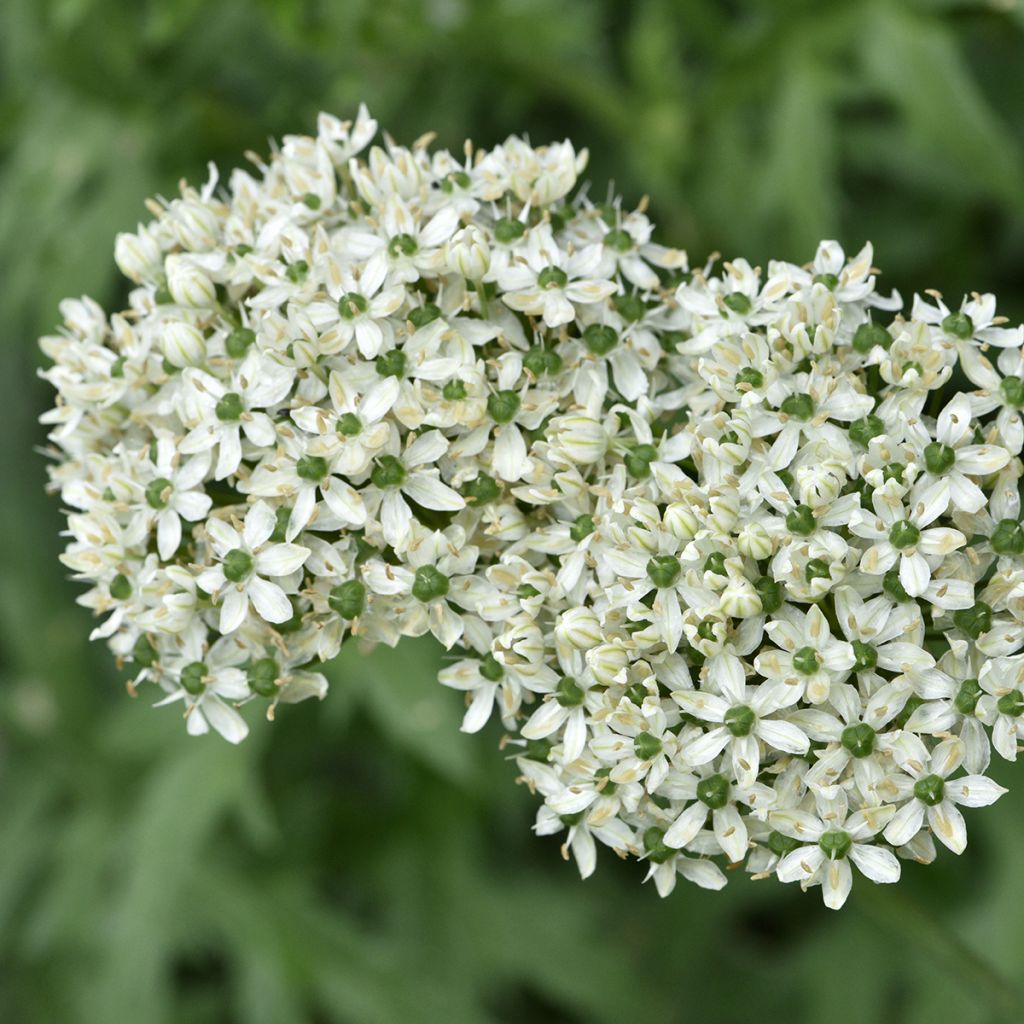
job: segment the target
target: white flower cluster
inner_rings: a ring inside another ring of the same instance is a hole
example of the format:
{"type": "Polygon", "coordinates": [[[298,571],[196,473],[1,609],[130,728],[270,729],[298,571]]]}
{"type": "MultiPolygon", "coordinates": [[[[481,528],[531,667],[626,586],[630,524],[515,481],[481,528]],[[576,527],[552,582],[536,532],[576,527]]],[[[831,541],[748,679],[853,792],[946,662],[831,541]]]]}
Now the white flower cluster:
{"type": "Polygon", "coordinates": [[[1024,706],[1024,541],[1018,485],[1024,441],[1024,329],[1003,327],[991,295],[976,295],[952,310],[933,292],[902,314],[900,297],[877,294],[870,245],[849,260],[835,242],[822,243],[811,265],[727,263],[691,269],[683,252],[655,244],[645,210],[592,201],[576,183],[586,159],[567,142],[536,149],[520,138],[462,156],[386,142],[367,151],[377,126],[363,108],[353,124],[321,115],[316,137],[291,136],[258,168],[151,205],[155,220],[116,240],[116,262],[133,284],[127,310],[109,317],[89,298],[64,302],[64,330],[42,341],[59,400],[49,414],[53,485],[69,508],[66,565],[91,588],[80,600],[104,620],[94,633],[185,711],[189,731],[242,739],[248,731],[238,706],[323,696],[327,682],[316,669],[350,636],[390,644],[429,632],[457,656],[440,681],[466,695],[465,732],[500,717],[523,778],[543,799],[535,831],[563,832],[583,876],[594,870],[596,842],[645,860],[662,895],[682,876],[708,889],[725,885],[724,863],[821,889],[828,907],[843,905],[855,868],[877,883],[897,880],[901,858],[932,861],[937,841],[959,854],[967,842],[961,808],[990,804],[1004,791],[985,776],[991,749],[1014,760],[1024,706]]]}

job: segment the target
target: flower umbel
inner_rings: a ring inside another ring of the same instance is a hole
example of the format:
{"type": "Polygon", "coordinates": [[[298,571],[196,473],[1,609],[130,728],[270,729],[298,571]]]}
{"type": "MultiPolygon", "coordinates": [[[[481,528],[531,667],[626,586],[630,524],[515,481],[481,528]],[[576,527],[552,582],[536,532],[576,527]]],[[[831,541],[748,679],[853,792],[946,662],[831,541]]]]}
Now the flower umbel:
{"type": "Polygon", "coordinates": [[[870,244],[851,257],[827,240],[805,267],[771,261],[764,272],[743,260],[691,269],[686,253],[654,242],[646,209],[594,203],[576,186],[587,159],[568,142],[536,148],[520,138],[461,158],[374,140],[377,126],[363,107],[352,124],[322,115],[316,137],[290,136],[259,168],[152,205],[156,219],[117,239],[114,259],[132,283],[128,310],[108,316],[91,299],[65,300],[61,331],[41,341],[58,401],[48,414],[51,487],[69,509],[64,563],[89,589],[80,602],[104,618],[93,632],[169,705],[183,707],[189,732],[245,739],[247,710],[326,694],[319,666],[349,637],[390,644],[429,632],[454,655],[440,682],[465,694],[467,733],[499,718],[522,778],[541,799],[535,831],[558,834],[586,878],[601,846],[648,861],[648,876],[665,896],[681,877],[709,889],[724,886],[726,865],[820,889],[827,907],[843,905],[857,873],[878,883],[896,882],[901,859],[934,860],[938,844],[959,855],[968,844],[964,809],[992,804],[1004,791],[984,775],[993,753],[1015,760],[1024,719],[1024,525],[1020,522],[1024,329],[1005,327],[989,294],[948,306],[931,290],[905,313],[900,296],[878,294],[870,244]]]}

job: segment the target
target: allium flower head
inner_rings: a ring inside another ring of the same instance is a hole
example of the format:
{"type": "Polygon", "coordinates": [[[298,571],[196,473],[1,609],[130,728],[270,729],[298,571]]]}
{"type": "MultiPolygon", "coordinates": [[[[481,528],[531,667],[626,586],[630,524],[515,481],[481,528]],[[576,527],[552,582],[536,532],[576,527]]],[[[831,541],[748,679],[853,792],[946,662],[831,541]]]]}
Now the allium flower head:
{"type": "Polygon", "coordinates": [[[829,908],[843,905],[856,875],[895,883],[903,860],[932,861],[938,843],[959,855],[968,843],[964,809],[991,804],[1004,791],[984,775],[993,753],[1015,760],[1024,716],[1024,529],[1020,520],[1024,329],[1006,327],[990,294],[948,305],[933,291],[904,311],[900,296],[879,294],[870,244],[852,257],[827,240],[807,265],[730,263],[691,268],[685,252],[656,243],[646,209],[592,203],[577,185],[587,157],[567,142],[537,148],[520,138],[462,156],[373,140],[378,126],[363,108],[353,123],[321,114],[315,137],[288,136],[267,162],[153,205],[155,220],[117,238],[114,259],[133,286],[127,310],[108,316],[89,298],[63,302],[63,329],[41,341],[58,401],[48,413],[52,486],[69,510],[64,564],[89,588],[80,600],[101,619],[93,633],[187,719],[189,731],[241,741],[249,730],[243,711],[326,694],[321,666],[352,635],[376,644],[429,633],[454,654],[440,681],[465,697],[464,732],[499,719],[521,777],[541,801],[535,831],[560,835],[584,878],[594,871],[598,846],[642,859],[662,896],[682,877],[708,889],[724,886],[726,865],[820,889],[829,908]]]}

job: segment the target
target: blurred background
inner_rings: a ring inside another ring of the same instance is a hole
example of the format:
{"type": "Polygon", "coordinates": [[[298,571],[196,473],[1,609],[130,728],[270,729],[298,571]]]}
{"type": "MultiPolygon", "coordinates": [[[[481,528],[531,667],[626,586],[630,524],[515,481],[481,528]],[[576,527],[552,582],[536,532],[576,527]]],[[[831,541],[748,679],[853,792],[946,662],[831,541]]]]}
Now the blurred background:
{"type": "Polygon", "coordinates": [[[1024,773],[996,769],[1011,791],[993,810],[969,812],[970,848],[960,860],[945,852],[931,868],[908,866],[896,891],[859,882],[841,915],[823,910],[818,894],[739,877],[720,895],[681,885],[665,902],[640,882],[645,869],[604,856],[587,884],[559,856],[557,840],[531,836],[533,803],[498,750],[499,731],[460,735],[461,698],[433,682],[439,655],[428,642],[361,658],[351,650],[329,669],[333,691],[323,705],[288,708],[236,750],[215,737],[190,741],[176,713],[130,700],[106,650],[85,640],[91,626],[58,562],[59,508],[45,497],[38,417],[52,396],[35,378],[37,335],[54,329],[61,297],[88,293],[110,308],[125,297],[111,257],[114,234],[144,218],[143,197],[204,179],[209,158],[228,168],[281,133],[312,131],[320,108],[350,117],[361,100],[402,142],[433,128],[444,145],[495,144],[512,131],[589,146],[596,194],[613,183],[633,203],[649,192],[660,234],[702,262],[708,252],[807,261],[822,236],[854,250],[870,237],[887,285],[940,288],[955,303],[965,290],[995,291],[1014,322],[1024,316],[1024,17],[1015,3],[752,0],[338,0],[2,0],[0,17],[0,399],[5,415],[0,501],[0,1020],[14,1024],[80,1022],[298,1024],[686,1022],[1016,1022],[1024,1019],[1024,773]]]}

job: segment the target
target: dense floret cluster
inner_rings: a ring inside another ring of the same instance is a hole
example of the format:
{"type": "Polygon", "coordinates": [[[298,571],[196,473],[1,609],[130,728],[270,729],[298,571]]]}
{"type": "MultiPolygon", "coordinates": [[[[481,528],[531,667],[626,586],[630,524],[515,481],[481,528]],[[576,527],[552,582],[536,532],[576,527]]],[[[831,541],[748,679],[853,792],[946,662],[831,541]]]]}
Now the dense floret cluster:
{"type": "Polygon", "coordinates": [[[94,632],[144,682],[184,710],[189,731],[242,740],[248,728],[239,708],[325,695],[321,666],[349,636],[389,644],[430,632],[455,656],[439,680],[466,695],[465,732],[499,718],[523,778],[541,799],[536,832],[562,834],[584,877],[594,869],[597,843],[645,860],[662,895],[682,876],[706,888],[725,885],[724,864],[820,888],[829,907],[845,902],[854,868],[877,883],[897,880],[901,858],[931,861],[937,841],[959,854],[967,843],[961,807],[988,805],[1004,791],[985,776],[991,749],[1014,760],[1024,705],[1024,544],[1018,485],[1024,441],[1024,329],[1004,327],[990,294],[949,307],[932,291],[910,304],[878,292],[870,245],[852,258],[826,241],[807,267],[772,261],[764,272],[742,260],[691,268],[684,252],[655,243],[645,209],[594,201],[577,181],[587,159],[568,142],[537,148],[516,137],[489,151],[431,152],[426,141],[369,147],[376,124],[363,109],[351,124],[322,114],[315,137],[290,136],[255,168],[151,204],[154,220],[116,239],[116,263],[133,284],[126,311],[109,316],[89,298],[63,303],[64,330],[42,341],[58,403],[48,414],[52,485],[69,509],[66,566],[90,588],[80,600],[102,620],[94,632]]]}

